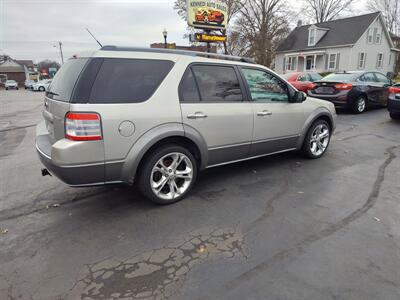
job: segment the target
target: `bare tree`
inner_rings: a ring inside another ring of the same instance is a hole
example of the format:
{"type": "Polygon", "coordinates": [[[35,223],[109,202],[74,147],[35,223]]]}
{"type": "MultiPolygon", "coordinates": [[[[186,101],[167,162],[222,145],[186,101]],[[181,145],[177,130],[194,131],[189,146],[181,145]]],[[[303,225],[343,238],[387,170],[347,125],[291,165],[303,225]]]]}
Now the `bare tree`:
{"type": "Polygon", "coordinates": [[[252,57],[259,63],[264,65],[270,67],[273,61],[276,49],[280,42],[286,37],[289,32],[289,24],[288,19],[290,12],[285,0],[246,0],[240,11],[230,36],[232,45],[230,50],[236,52],[231,54],[245,55],[252,57]]]}
{"type": "Polygon", "coordinates": [[[369,0],[367,4],[368,10],[373,12],[380,11],[385,19],[385,24],[390,32],[395,35],[400,36],[400,0],[369,0]]]}
{"type": "Polygon", "coordinates": [[[312,22],[316,23],[320,23],[336,19],[344,12],[347,10],[354,1],[355,0],[304,0],[305,6],[305,10],[311,19],[312,22]]]}

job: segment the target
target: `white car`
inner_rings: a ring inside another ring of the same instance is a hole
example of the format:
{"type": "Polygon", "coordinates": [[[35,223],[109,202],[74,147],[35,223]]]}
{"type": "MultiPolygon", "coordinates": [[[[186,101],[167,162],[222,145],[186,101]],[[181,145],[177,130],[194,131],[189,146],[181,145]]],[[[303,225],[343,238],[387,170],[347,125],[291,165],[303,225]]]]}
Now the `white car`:
{"type": "Polygon", "coordinates": [[[33,80],[25,80],[24,87],[25,85],[25,89],[31,89],[33,84],[37,83],[33,80]]]}
{"type": "Polygon", "coordinates": [[[34,91],[47,91],[52,81],[51,79],[46,79],[37,82],[33,84],[32,85],[31,89],[34,91]]]}
{"type": "Polygon", "coordinates": [[[7,90],[11,89],[15,89],[18,90],[18,83],[14,80],[7,80],[5,83],[5,89],[7,90]]]}

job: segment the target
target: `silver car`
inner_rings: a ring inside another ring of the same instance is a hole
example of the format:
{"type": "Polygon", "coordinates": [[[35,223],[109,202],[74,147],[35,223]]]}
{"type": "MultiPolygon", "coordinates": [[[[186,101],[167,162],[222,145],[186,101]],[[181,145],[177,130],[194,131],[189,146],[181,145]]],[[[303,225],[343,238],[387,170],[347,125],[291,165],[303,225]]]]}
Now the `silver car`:
{"type": "Polygon", "coordinates": [[[5,83],[5,89],[7,90],[11,89],[15,89],[18,90],[18,83],[14,80],[7,80],[5,83]]]}
{"type": "Polygon", "coordinates": [[[308,97],[296,89],[268,68],[253,63],[247,59],[222,55],[159,49],[141,49],[106,46],[96,52],[83,54],[68,60],[56,75],[44,99],[43,122],[37,126],[36,147],[42,162],[46,168],[41,171],[43,175],[53,174],[69,185],[78,187],[120,183],[131,184],[136,183],[145,196],[156,203],[169,204],[184,198],[193,186],[199,171],[208,168],[283,152],[299,150],[306,156],[313,159],[321,157],[326,152],[335,126],[336,113],[333,103],[308,97]]]}

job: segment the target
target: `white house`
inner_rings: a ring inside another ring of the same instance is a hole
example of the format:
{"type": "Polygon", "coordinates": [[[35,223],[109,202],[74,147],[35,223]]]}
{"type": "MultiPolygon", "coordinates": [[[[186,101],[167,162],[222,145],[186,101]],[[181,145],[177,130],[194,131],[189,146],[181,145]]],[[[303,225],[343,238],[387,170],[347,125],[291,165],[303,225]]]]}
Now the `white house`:
{"type": "Polygon", "coordinates": [[[400,50],[395,48],[392,40],[390,34],[384,24],[383,18],[380,12],[369,14],[310,25],[300,26],[296,27],[284,41],[280,45],[277,50],[275,60],[275,71],[282,74],[285,73],[306,71],[327,72],[342,70],[376,70],[385,74],[395,70],[396,61],[399,57],[400,50]]]}

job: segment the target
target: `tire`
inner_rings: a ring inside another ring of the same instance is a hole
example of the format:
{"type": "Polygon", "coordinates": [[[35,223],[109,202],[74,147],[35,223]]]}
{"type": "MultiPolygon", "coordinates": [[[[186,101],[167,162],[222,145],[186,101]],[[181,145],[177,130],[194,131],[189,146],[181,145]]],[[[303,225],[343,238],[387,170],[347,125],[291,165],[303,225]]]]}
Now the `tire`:
{"type": "Polygon", "coordinates": [[[16,90],[19,90],[18,86],[17,88],[16,86],[16,90]]]}
{"type": "Polygon", "coordinates": [[[7,87],[4,89],[8,90],[10,88],[7,87]]]}
{"type": "Polygon", "coordinates": [[[302,149],[302,154],[307,158],[313,159],[317,159],[323,156],[328,148],[330,143],[331,135],[332,134],[331,129],[328,123],[324,120],[319,120],[315,121],[309,129],[305,138],[302,149]],[[321,136],[325,136],[322,139],[321,136]]]}
{"type": "Polygon", "coordinates": [[[146,156],[139,171],[138,184],[139,189],[146,198],[155,203],[165,205],[174,203],[183,199],[189,192],[193,186],[197,178],[197,163],[192,153],[185,148],[179,145],[169,144],[156,149],[146,156]],[[176,166],[172,165],[177,161],[182,161],[176,166]],[[175,177],[181,175],[181,178],[175,177]],[[177,175],[179,171],[181,174],[177,175]],[[172,187],[173,192],[170,191],[172,187]]]}
{"type": "Polygon", "coordinates": [[[353,113],[358,114],[364,113],[367,108],[368,103],[367,102],[367,98],[364,96],[360,96],[354,101],[352,109],[353,113]]]}
{"type": "Polygon", "coordinates": [[[38,90],[42,92],[46,90],[45,89],[43,86],[40,86],[38,90]]]}
{"type": "Polygon", "coordinates": [[[396,120],[400,120],[400,113],[396,113],[390,112],[390,115],[391,119],[396,120]]]}

